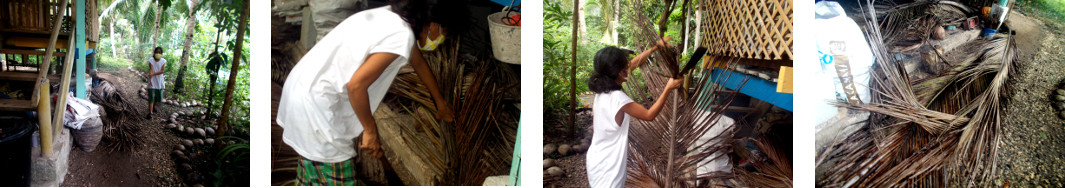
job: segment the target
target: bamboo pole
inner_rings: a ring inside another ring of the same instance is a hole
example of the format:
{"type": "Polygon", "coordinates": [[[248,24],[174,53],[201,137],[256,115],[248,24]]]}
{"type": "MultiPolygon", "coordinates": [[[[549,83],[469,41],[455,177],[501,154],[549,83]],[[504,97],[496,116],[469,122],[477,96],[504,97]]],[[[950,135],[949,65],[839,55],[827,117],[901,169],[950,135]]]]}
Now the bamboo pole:
{"type": "MultiPolygon", "coordinates": [[[[64,60],[62,76],[60,83],[60,87],[59,94],[54,113],[52,114],[56,114],[52,121],[52,125],[57,125],[54,131],[58,131],[62,126],[64,122],[65,112],[67,104],[67,100],[68,96],[67,91],[69,90],[71,73],[72,71],[72,67],[75,52],[71,52],[70,47],[74,46],[76,40],[69,40],[68,51],[64,60]]],[[[70,33],[80,32],[75,29],[70,33]]],[[[83,84],[81,83],[74,83],[77,84],[83,84]]]]}
{"type": "Polygon", "coordinates": [[[42,65],[39,69],[39,79],[45,79],[47,74],[47,70],[50,66],[50,61],[55,50],[55,44],[57,40],[62,24],[64,18],[63,15],[66,14],[67,7],[69,0],[62,0],[60,4],[60,10],[55,13],[54,18],[54,25],[53,25],[48,47],[45,54],[45,61],[40,65],[42,65]]]}
{"type": "Polygon", "coordinates": [[[37,89],[40,91],[38,99],[39,99],[42,105],[38,105],[38,118],[40,126],[40,130],[39,131],[40,135],[41,153],[46,157],[51,157],[52,155],[53,133],[51,125],[51,118],[49,100],[49,88],[48,79],[38,81],[37,89]]]}
{"type": "MultiPolygon", "coordinates": [[[[48,46],[45,53],[45,59],[50,60],[55,50],[55,44],[57,40],[62,24],[67,5],[70,0],[63,0],[60,4],[61,9],[54,14],[54,23],[49,42],[48,46]]],[[[43,61],[38,68],[38,80],[47,80],[47,72],[50,65],[50,61],[43,61]]],[[[40,91],[35,88],[33,97],[35,98],[31,100],[33,106],[38,106],[40,100],[35,97],[42,96],[46,96],[50,93],[45,93],[45,95],[39,95],[40,91]]],[[[27,61],[24,55],[23,62],[27,61]]]]}

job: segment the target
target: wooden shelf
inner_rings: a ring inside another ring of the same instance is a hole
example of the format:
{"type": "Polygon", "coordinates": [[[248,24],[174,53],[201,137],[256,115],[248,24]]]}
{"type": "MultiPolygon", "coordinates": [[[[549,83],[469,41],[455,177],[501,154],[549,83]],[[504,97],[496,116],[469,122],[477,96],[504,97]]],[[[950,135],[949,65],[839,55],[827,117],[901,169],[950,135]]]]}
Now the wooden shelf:
{"type": "Polygon", "coordinates": [[[33,106],[31,101],[29,100],[22,100],[4,99],[0,99],[0,111],[33,111],[37,108],[33,106]]]}

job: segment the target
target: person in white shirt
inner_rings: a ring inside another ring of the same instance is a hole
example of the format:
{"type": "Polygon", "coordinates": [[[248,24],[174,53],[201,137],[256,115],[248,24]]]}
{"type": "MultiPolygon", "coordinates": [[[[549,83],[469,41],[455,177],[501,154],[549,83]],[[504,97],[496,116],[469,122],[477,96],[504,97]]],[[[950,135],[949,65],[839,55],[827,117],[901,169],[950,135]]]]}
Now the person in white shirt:
{"type": "Polygon", "coordinates": [[[629,61],[627,51],[612,46],[603,48],[596,53],[593,61],[594,71],[588,80],[588,86],[595,94],[593,104],[593,138],[586,155],[586,169],[590,186],[594,188],[614,187],[625,187],[625,182],[628,132],[631,116],[646,121],[654,120],[662,109],[667,96],[682,83],[682,79],[671,78],[662,92],[650,109],[636,103],[622,91],[622,85],[627,79],[629,73],[645,62],[652,52],[662,47],[668,47],[669,37],[666,37],[655,46],[639,54],[629,61]]]}
{"type": "Polygon", "coordinates": [[[361,135],[361,143],[358,147],[362,154],[377,158],[382,158],[376,123],[372,113],[378,107],[401,68],[409,62],[429,91],[436,105],[437,118],[449,122],[453,120],[453,112],[440,93],[437,83],[419,49],[431,51],[449,34],[455,35],[460,33],[464,22],[468,21],[465,6],[457,3],[440,3],[433,5],[423,0],[392,0],[388,6],[361,11],[345,19],[319,41],[292,69],[285,82],[279,103],[276,123],[284,128],[283,141],[294,149],[302,157],[297,170],[297,185],[355,185],[353,160],[357,153],[354,139],[361,135]],[[417,39],[414,31],[419,31],[417,39]]]}
{"type": "Polygon", "coordinates": [[[153,55],[148,59],[149,67],[149,71],[146,77],[148,77],[148,96],[149,112],[145,119],[150,119],[155,111],[156,113],[155,105],[161,102],[162,98],[163,89],[165,89],[164,76],[166,60],[162,58],[163,50],[160,46],[153,49],[153,55]]]}

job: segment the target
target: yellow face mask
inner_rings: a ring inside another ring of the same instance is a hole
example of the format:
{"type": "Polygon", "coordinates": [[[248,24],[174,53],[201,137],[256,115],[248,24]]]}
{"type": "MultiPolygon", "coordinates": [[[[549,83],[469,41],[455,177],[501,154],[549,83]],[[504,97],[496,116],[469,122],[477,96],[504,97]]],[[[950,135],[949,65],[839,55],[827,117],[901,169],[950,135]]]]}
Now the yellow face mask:
{"type": "Polygon", "coordinates": [[[157,59],[161,59],[162,55],[158,53],[157,53],[153,55],[155,56],[154,57],[157,59]]]}
{"type": "MultiPolygon", "coordinates": [[[[428,32],[426,35],[425,44],[424,46],[420,44],[418,46],[420,50],[425,51],[433,51],[438,48],[440,44],[442,44],[445,39],[444,34],[443,36],[442,32],[436,40],[432,40],[429,36],[428,32]]],[[[431,24],[430,29],[431,30],[432,29],[432,25],[431,24]]]]}
{"type": "Polygon", "coordinates": [[[427,36],[425,42],[426,40],[426,44],[423,46],[419,45],[419,49],[423,50],[424,51],[433,51],[443,42],[445,37],[441,35],[436,40],[432,40],[427,36]]]}

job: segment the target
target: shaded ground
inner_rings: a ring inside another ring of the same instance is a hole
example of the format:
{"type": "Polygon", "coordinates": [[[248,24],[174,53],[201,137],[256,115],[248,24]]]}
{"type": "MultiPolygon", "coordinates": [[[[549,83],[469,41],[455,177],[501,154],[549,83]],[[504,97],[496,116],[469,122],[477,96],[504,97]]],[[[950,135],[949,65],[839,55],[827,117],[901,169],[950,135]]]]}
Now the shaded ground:
{"type": "MultiPolygon", "coordinates": [[[[142,125],[139,134],[143,139],[141,145],[132,151],[124,152],[105,147],[103,142],[92,152],[86,152],[77,148],[72,151],[70,158],[70,168],[65,180],[61,186],[191,186],[183,183],[182,177],[176,169],[175,161],[169,156],[170,152],[179,142],[179,136],[164,127],[167,116],[181,108],[169,105],[158,105],[159,111],[151,120],[137,118],[129,120],[142,125]]],[[[138,96],[137,92],[144,83],[133,73],[123,69],[118,71],[102,71],[102,74],[110,74],[112,78],[111,82],[117,82],[123,96],[128,101],[139,107],[143,106],[147,110],[147,100],[138,96]]],[[[163,95],[168,97],[169,93],[163,95]]]]}
{"type": "MultiPolygon", "coordinates": [[[[586,153],[582,152],[566,156],[562,156],[557,153],[544,156],[544,160],[550,158],[555,160],[556,166],[560,167],[565,173],[560,176],[552,176],[544,174],[543,187],[589,187],[587,175],[585,168],[586,153]]],[[[554,144],[559,145],[564,144],[568,144],[572,145],[577,144],[583,139],[590,139],[592,136],[592,121],[591,110],[586,110],[577,114],[577,132],[574,134],[567,134],[569,127],[563,126],[564,122],[568,117],[557,117],[552,119],[545,119],[544,125],[556,125],[544,131],[544,144],[554,144]]],[[[533,164],[543,164],[539,162],[533,164]]]]}
{"type": "Polygon", "coordinates": [[[997,186],[1040,187],[1065,187],[1065,168],[1060,167],[1065,164],[1065,122],[1057,115],[1058,111],[1051,106],[1050,95],[1065,78],[1065,35],[1061,21],[1049,14],[1026,7],[1018,7],[1019,12],[1031,18],[1032,22],[1018,23],[1010,27],[1018,30],[1017,42],[1021,56],[1017,62],[1016,71],[1009,80],[1011,88],[1008,94],[1009,102],[1005,108],[1005,123],[1002,129],[1002,139],[999,144],[998,159],[998,169],[994,183],[997,186]]]}

